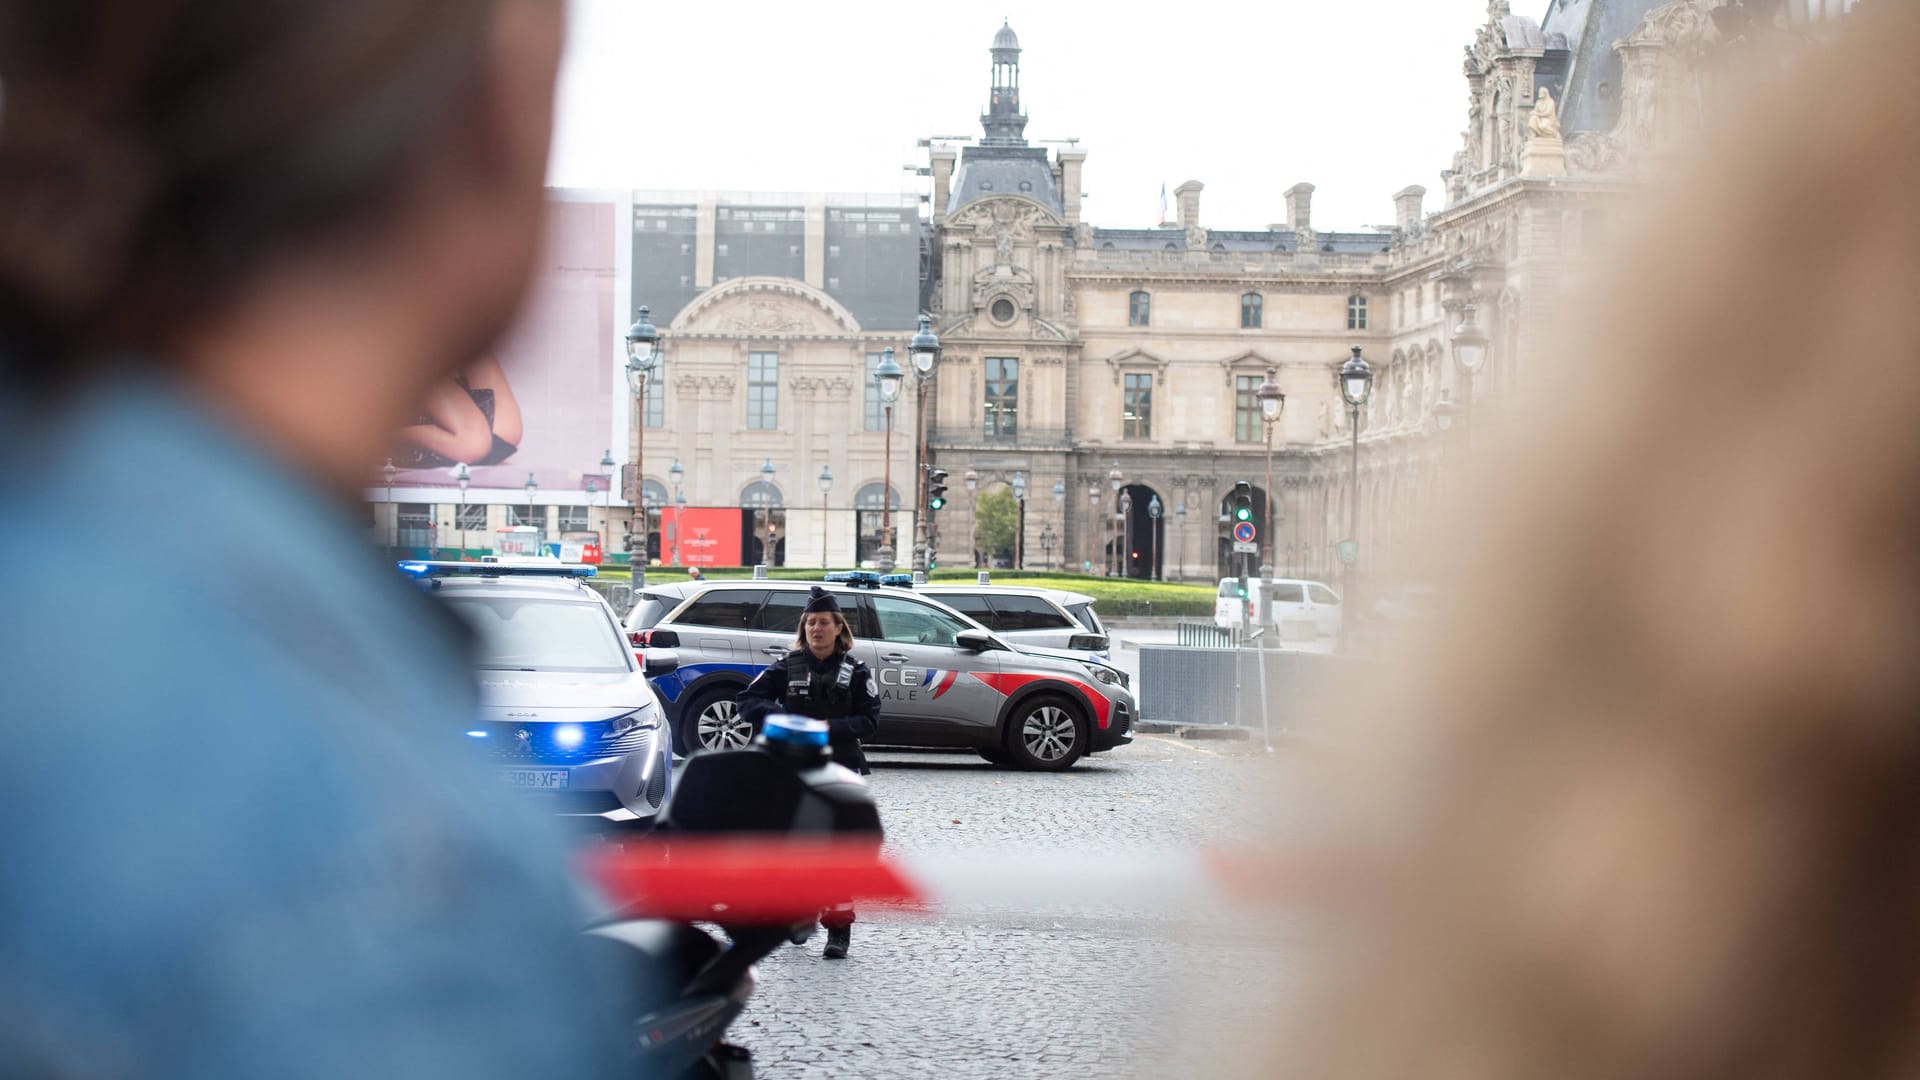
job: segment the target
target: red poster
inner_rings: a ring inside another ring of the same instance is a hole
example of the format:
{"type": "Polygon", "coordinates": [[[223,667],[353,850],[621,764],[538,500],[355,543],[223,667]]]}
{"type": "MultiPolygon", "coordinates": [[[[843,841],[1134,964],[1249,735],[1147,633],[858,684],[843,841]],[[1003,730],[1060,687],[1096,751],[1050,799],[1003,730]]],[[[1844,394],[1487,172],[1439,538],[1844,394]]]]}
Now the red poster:
{"type": "Polygon", "coordinates": [[[671,565],[702,566],[731,566],[740,564],[742,547],[741,512],[737,507],[722,508],[670,508],[662,512],[663,541],[665,562],[671,565]]]}

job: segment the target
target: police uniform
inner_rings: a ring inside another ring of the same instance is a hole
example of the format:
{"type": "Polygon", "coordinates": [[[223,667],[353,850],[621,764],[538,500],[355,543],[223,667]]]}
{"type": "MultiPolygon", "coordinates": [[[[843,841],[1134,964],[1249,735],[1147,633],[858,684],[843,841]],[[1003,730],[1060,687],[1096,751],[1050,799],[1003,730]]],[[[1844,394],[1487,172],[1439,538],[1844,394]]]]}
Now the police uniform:
{"type": "MultiPolygon", "coordinates": [[[[851,655],[837,650],[824,659],[818,658],[804,644],[765,670],[735,698],[742,718],[759,729],[767,716],[782,712],[826,721],[833,761],[862,775],[871,774],[860,743],[877,733],[880,713],[878,688],[869,667],[851,655]]],[[[854,913],[850,905],[825,911],[820,921],[829,931],[824,956],[837,959],[847,956],[854,913]]],[[[831,594],[815,586],[804,613],[841,611],[831,594]]]]}
{"type": "MultiPolygon", "coordinates": [[[[803,646],[790,651],[782,660],[768,667],[736,697],[742,718],[758,729],[766,716],[781,712],[824,720],[829,724],[830,744],[835,762],[864,775],[870,773],[860,743],[877,732],[880,712],[878,689],[869,667],[851,655],[836,651],[823,661],[803,646]]],[[[832,595],[817,588],[806,612],[840,611],[832,595]]]]}

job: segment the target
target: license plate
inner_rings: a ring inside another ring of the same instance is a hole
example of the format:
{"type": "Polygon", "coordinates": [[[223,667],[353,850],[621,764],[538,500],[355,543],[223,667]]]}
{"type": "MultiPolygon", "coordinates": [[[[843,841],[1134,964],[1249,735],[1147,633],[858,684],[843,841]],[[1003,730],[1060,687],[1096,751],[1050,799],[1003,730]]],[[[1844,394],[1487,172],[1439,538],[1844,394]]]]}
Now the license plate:
{"type": "Polygon", "coordinates": [[[569,771],[564,769],[499,769],[497,774],[501,783],[509,787],[542,790],[566,789],[569,785],[569,771]]]}

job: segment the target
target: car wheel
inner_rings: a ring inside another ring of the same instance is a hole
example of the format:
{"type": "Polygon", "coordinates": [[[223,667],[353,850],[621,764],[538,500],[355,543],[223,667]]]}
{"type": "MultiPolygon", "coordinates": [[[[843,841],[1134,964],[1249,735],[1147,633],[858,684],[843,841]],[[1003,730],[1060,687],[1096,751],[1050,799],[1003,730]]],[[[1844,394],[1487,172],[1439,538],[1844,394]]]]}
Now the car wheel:
{"type": "Polygon", "coordinates": [[[1036,771],[1059,771],[1071,767],[1085,751],[1088,741],[1083,723],[1068,699],[1046,694],[1024,702],[1011,716],[1008,727],[1007,750],[1011,763],[1021,768],[1036,771]]]}
{"type": "Polygon", "coordinates": [[[729,750],[742,748],[749,744],[754,734],[751,724],[742,718],[735,702],[735,689],[723,687],[703,693],[689,704],[682,714],[683,718],[679,739],[683,755],[709,750],[729,750]]]}

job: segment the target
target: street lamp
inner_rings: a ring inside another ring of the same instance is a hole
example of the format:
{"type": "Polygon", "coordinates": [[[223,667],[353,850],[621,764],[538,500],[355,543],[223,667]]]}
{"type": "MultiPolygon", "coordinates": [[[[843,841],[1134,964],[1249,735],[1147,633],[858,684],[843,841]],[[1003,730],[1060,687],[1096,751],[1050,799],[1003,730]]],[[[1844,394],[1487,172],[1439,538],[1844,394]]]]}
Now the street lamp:
{"type": "Polygon", "coordinates": [[[1044,525],[1040,540],[1043,547],[1045,562],[1045,568],[1049,573],[1052,569],[1051,562],[1051,552],[1058,539],[1050,520],[1044,525]]]}
{"type": "Polygon", "coordinates": [[[1156,493],[1150,497],[1147,510],[1150,520],[1150,535],[1149,578],[1157,580],[1161,576],[1158,571],[1157,550],[1159,523],[1164,509],[1156,493]]]}
{"type": "Polygon", "coordinates": [[[1477,326],[1475,305],[1467,304],[1461,308],[1461,321],[1454,328],[1450,337],[1454,361],[1464,380],[1461,409],[1464,436],[1470,448],[1472,439],[1471,411],[1473,403],[1475,378],[1485,365],[1489,350],[1489,339],[1485,331],[1477,326]]]}
{"type": "Polygon", "coordinates": [[[916,454],[917,470],[915,508],[916,532],[920,535],[913,562],[913,569],[922,573],[928,569],[928,550],[931,544],[931,514],[927,505],[928,464],[926,460],[927,446],[927,385],[932,377],[941,353],[941,343],[931,330],[929,314],[919,315],[919,326],[908,347],[909,363],[916,382],[916,409],[917,437],[916,454]]]}
{"type": "Polygon", "coordinates": [[[1088,558],[1086,564],[1087,572],[1091,571],[1097,549],[1096,537],[1104,530],[1099,524],[1100,491],[1097,482],[1089,484],[1090,514],[1088,536],[1088,558]]]}
{"type": "Polygon", "coordinates": [[[1023,569],[1024,514],[1024,505],[1028,489],[1028,485],[1023,473],[1016,472],[1012,481],[1012,490],[1017,503],[1016,536],[1016,546],[1014,564],[1014,570],[1023,569]]]}
{"type": "Polygon", "coordinates": [[[456,483],[460,492],[459,499],[458,521],[461,537],[461,562],[467,559],[467,531],[464,510],[465,501],[470,483],[470,472],[466,463],[461,463],[455,473],[456,483]]]}
{"type": "Polygon", "coordinates": [[[1362,355],[1362,346],[1351,346],[1351,356],[1342,366],[1338,375],[1340,392],[1348,410],[1351,434],[1349,510],[1346,542],[1354,545],[1354,560],[1345,563],[1342,628],[1343,647],[1350,638],[1350,631],[1357,608],[1354,586],[1354,567],[1357,560],[1357,510],[1359,499],[1357,472],[1358,456],[1358,430],[1360,411],[1370,396],[1374,375],[1362,355]]]}
{"type": "Polygon", "coordinates": [[[650,380],[658,373],[664,358],[664,345],[660,331],[650,322],[650,308],[642,305],[626,336],[628,360],[627,369],[629,387],[635,399],[634,470],[637,490],[633,498],[640,511],[640,558],[636,561],[630,556],[633,589],[638,590],[645,582],[645,572],[650,553],[650,530],[645,503],[644,436],[647,391],[650,380]]]}
{"type": "Polygon", "coordinates": [[[1124,475],[1116,461],[1107,475],[1109,485],[1115,496],[1116,513],[1114,527],[1114,537],[1110,550],[1110,557],[1108,561],[1108,576],[1116,576],[1115,569],[1122,565],[1119,561],[1124,543],[1120,531],[1121,516],[1118,509],[1118,496],[1124,484],[1124,475]]]}
{"type": "Polygon", "coordinates": [[[673,525],[670,530],[666,539],[671,551],[675,565],[679,565],[683,562],[682,556],[678,548],[678,524],[682,520],[687,503],[683,492],[676,491],[674,499],[675,512],[673,525]]]}
{"type": "Polygon", "coordinates": [[[822,544],[821,565],[824,570],[828,565],[828,522],[830,514],[827,497],[833,483],[833,478],[827,465],[824,463],[816,479],[822,498],[822,544]]]}
{"type": "MultiPolygon", "coordinates": [[[[600,465],[606,476],[605,501],[601,533],[601,557],[604,566],[606,561],[611,531],[611,495],[614,484],[614,470],[616,466],[609,447],[603,454],[600,465]]],[[[644,492],[644,476],[641,481],[644,492]]]]}
{"type": "Polygon", "coordinates": [[[389,457],[382,468],[390,521],[388,550],[390,554],[397,545],[397,515],[393,497],[393,484],[397,470],[389,457]]]}
{"type": "Polygon", "coordinates": [[[882,573],[891,572],[894,564],[894,540],[891,522],[891,490],[890,477],[893,412],[905,373],[895,360],[893,347],[889,346],[883,351],[881,363],[876,367],[875,374],[885,418],[882,506],[882,528],[883,546],[876,554],[876,561],[882,573]]]}
{"type": "Polygon", "coordinates": [[[1120,545],[1117,549],[1120,569],[1119,576],[1130,577],[1131,561],[1131,533],[1130,522],[1133,500],[1130,492],[1123,491],[1119,497],[1115,512],[1115,525],[1119,535],[1120,545]]]}
{"type": "MultiPolygon", "coordinates": [[[[527,519],[531,524],[534,519],[534,496],[538,486],[534,475],[531,471],[525,484],[528,501],[528,508],[527,519]]],[[[536,532],[536,553],[544,538],[543,525],[534,525],[536,532]]]]}
{"type": "Polygon", "coordinates": [[[1183,502],[1177,506],[1175,511],[1176,521],[1176,530],[1179,534],[1180,538],[1179,552],[1176,567],[1180,572],[1178,579],[1184,579],[1184,562],[1186,529],[1185,520],[1188,513],[1183,494],[1183,502]]]}
{"type": "Polygon", "coordinates": [[[1265,502],[1261,537],[1267,544],[1268,584],[1272,583],[1277,550],[1273,535],[1274,522],[1273,505],[1273,432],[1284,410],[1285,396],[1276,380],[1276,369],[1269,367],[1265,373],[1265,379],[1255,392],[1265,430],[1265,449],[1266,483],[1263,495],[1265,502]]]}
{"type": "Polygon", "coordinates": [[[979,478],[975,468],[969,467],[963,475],[963,485],[969,496],[970,530],[970,546],[972,563],[976,570],[979,566],[979,552],[977,542],[978,526],[977,515],[977,500],[976,495],[979,478]]]}
{"type": "Polygon", "coordinates": [[[758,469],[763,486],[759,500],[764,513],[765,523],[759,562],[769,567],[774,564],[772,548],[773,542],[772,501],[772,478],[776,471],[771,462],[770,456],[763,458],[763,465],[758,469]]]}

